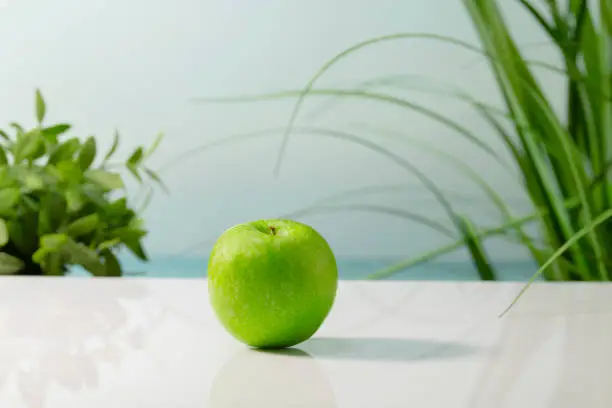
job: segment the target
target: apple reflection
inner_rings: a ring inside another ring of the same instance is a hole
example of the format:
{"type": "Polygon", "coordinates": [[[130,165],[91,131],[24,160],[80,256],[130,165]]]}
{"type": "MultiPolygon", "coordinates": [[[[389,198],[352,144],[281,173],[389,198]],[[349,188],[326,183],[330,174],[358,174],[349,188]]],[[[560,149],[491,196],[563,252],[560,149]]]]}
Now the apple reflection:
{"type": "Polygon", "coordinates": [[[260,407],[275,408],[331,408],[336,407],[335,398],[332,387],[324,371],[317,361],[306,352],[296,349],[288,349],[280,351],[262,351],[251,349],[245,349],[232,357],[219,371],[213,382],[210,398],[210,408],[217,408],[260,407]]]}

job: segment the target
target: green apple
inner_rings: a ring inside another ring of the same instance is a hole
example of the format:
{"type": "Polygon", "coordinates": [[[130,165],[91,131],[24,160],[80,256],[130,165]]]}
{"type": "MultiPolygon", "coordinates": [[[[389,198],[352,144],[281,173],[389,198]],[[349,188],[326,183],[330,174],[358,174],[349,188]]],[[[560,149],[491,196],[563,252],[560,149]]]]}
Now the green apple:
{"type": "Polygon", "coordinates": [[[243,343],[256,348],[280,348],[289,347],[307,340],[317,331],[327,316],[335,300],[338,278],[337,265],[333,252],[324,238],[310,226],[292,220],[261,220],[237,225],[225,231],[218,239],[211,254],[208,267],[208,285],[211,304],[218,319],[228,332],[243,343]]]}

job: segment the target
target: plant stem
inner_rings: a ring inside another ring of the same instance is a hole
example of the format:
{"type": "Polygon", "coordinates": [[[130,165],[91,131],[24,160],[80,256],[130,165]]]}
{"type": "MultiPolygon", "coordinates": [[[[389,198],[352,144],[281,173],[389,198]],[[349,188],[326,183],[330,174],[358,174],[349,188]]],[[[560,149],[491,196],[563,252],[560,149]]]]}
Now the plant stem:
{"type": "MultiPolygon", "coordinates": [[[[435,259],[442,255],[450,253],[462,247],[467,243],[465,239],[462,239],[450,244],[433,250],[415,258],[412,258],[376,272],[368,276],[367,279],[381,279],[386,278],[396,273],[422,263],[430,261],[435,259]]],[[[479,239],[481,239],[496,235],[506,234],[508,230],[514,229],[519,226],[529,222],[536,221],[542,214],[538,213],[516,219],[500,226],[484,230],[474,235],[479,239]]]]}

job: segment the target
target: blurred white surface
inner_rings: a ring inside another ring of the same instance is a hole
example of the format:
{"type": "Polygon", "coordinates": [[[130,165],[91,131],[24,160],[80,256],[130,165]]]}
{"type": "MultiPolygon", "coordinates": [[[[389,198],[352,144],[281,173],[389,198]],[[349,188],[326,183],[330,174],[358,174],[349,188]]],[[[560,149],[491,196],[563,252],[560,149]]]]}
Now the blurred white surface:
{"type": "Polygon", "coordinates": [[[204,408],[369,407],[540,408],[611,407],[612,400],[609,380],[612,376],[612,285],[537,284],[505,318],[496,317],[520,290],[521,284],[386,282],[341,282],[336,305],[327,321],[314,338],[288,351],[275,353],[252,351],[224,333],[209,307],[205,280],[129,280],[10,278],[0,280],[0,406],[15,408],[72,408],[145,407],[204,408]]]}

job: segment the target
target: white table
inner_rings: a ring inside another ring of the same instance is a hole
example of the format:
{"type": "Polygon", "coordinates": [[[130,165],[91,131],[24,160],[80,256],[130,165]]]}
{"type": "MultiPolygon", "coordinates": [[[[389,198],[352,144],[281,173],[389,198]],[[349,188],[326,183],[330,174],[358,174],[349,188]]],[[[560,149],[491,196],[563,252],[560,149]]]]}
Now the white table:
{"type": "Polygon", "coordinates": [[[521,284],[430,282],[341,282],[335,308],[315,338],[286,353],[264,353],[250,350],[223,332],[208,304],[206,280],[38,278],[1,278],[0,283],[0,406],[10,408],[207,408],[249,407],[254,408],[369,408],[398,407],[507,408],[595,408],[612,407],[612,285],[578,284],[538,284],[530,289],[519,304],[503,320],[496,317],[521,289],[521,284]]]}

